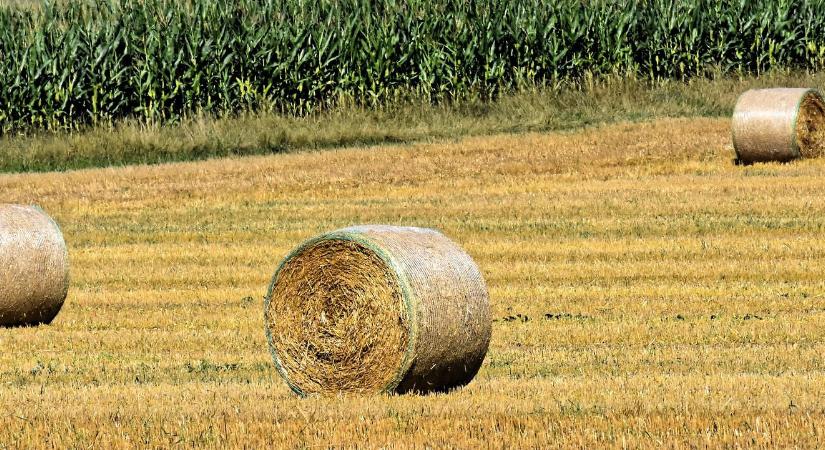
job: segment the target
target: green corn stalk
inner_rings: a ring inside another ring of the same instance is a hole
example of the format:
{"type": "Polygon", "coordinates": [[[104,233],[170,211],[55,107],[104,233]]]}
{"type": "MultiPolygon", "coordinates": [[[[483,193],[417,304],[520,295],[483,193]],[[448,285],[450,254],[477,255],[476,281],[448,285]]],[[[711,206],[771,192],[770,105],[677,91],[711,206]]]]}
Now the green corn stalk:
{"type": "Polygon", "coordinates": [[[252,111],[272,111],[288,114],[308,114],[343,101],[379,108],[412,94],[435,103],[466,99],[488,100],[506,92],[536,85],[555,85],[564,81],[580,82],[587,76],[620,74],[653,80],[690,78],[718,70],[729,73],[759,73],[776,68],[822,69],[825,58],[825,0],[633,0],[388,0],[381,2],[358,0],[81,0],[65,2],[46,2],[35,8],[0,6],[0,134],[36,129],[69,129],[133,118],[155,123],[174,123],[196,114],[227,116],[252,111]]]}

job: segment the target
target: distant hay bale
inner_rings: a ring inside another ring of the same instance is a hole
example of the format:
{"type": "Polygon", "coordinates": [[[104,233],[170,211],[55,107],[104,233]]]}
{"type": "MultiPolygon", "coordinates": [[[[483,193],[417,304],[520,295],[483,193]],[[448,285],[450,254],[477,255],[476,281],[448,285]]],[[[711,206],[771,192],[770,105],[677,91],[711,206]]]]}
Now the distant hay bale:
{"type": "Polygon", "coordinates": [[[734,146],[738,160],[745,164],[770,161],[785,162],[801,157],[809,158],[821,156],[825,151],[825,101],[820,93],[812,89],[777,88],[769,89],[749,90],[741,95],[735,107],[732,127],[734,146]]]}
{"type": "Polygon", "coordinates": [[[51,322],[60,310],[68,293],[68,257],[67,250],[61,231],[55,222],[38,207],[14,205],[0,205],[0,326],[6,327],[43,324],[51,322]]]}
{"type": "Polygon", "coordinates": [[[471,258],[459,246],[435,230],[410,227],[367,225],[338,230],[310,239],[287,256],[275,273],[266,298],[265,313],[266,334],[276,367],[291,388],[300,395],[312,394],[445,391],[469,383],[480,368],[487,351],[491,334],[491,324],[488,293],[480,271],[471,258]]]}

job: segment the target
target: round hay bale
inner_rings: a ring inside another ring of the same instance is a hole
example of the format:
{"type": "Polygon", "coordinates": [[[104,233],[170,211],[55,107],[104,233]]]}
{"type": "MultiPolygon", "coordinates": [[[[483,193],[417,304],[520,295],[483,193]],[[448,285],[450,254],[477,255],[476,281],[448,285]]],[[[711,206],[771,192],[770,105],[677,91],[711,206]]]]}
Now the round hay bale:
{"type": "Polygon", "coordinates": [[[491,334],[491,323],[488,293],[480,271],[471,258],[454,242],[435,230],[410,227],[368,225],[342,229],[318,236],[305,242],[287,256],[274,275],[265,301],[265,325],[268,342],[277,370],[294,392],[300,395],[316,394],[444,391],[469,383],[478,371],[487,352],[491,334]]]}
{"type": "Polygon", "coordinates": [[[67,295],[69,282],[68,273],[68,257],[67,248],[58,225],[38,207],[0,204],[0,326],[6,327],[45,324],[52,321],[61,308],[67,295]]]}
{"type": "Polygon", "coordinates": [[[825,153],[825,102],[818,91],[811,89],[776,88],[752,90],[747,91],[740,96],[735,107],[732,126],[734,147],[739,161],[746,164],[771,161],[786,162],[801,157],[817,157],[825,153]]]}

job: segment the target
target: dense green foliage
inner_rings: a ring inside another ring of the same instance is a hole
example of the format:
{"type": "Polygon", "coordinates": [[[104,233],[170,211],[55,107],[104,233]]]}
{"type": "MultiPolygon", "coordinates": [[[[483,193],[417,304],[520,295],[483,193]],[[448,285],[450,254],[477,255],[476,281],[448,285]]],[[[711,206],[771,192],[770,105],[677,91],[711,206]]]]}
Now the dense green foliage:
{"type": "Polygon", "coordinates": [[[617,0],[331,0],[117,0],[90,3],[73,1],[34,8],[0,7],[0,133],[29,128],[59,129],[132,117],[154,122],[174,122],[195,112],[221,116],[249,110],[272,110],[299,114],[342,101],[377,106],[406,95],[438,102],[456,97],[488,99],[505,90],[578,79],[587,74],[632,74],[648,79],[684,78],[709,72],[757,73],[775,67],[818,69],[825,65],[825,0],[643,0],[626,2],[617,0]]]}

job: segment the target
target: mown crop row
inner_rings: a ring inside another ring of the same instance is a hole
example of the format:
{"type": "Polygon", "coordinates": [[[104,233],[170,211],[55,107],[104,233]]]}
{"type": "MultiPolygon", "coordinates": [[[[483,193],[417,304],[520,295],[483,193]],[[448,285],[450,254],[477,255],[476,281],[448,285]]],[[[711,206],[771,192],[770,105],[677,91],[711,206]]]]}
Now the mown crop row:
{"type": "Polygon", "coordinates": [[[577,79],[587,74],[631,74],[651,79],[682,78],[713,72],[756,73],[778,67],[816,70],[825,66],[825,0],[643,0],[627,2],[615,0],[328,0],[101,0],[46,3],[34,8],[0,7],[0,133],[35,128],[68,128],[131,117],[154,122],[173,122],[193,113],[224,115],[250,110],[272,110],[300,114],[343,101],[378,106],[408,95],[442,102],[458,97],[488,99],[505,89],[577,79]]]}

